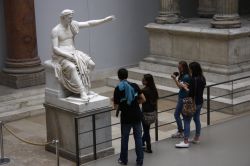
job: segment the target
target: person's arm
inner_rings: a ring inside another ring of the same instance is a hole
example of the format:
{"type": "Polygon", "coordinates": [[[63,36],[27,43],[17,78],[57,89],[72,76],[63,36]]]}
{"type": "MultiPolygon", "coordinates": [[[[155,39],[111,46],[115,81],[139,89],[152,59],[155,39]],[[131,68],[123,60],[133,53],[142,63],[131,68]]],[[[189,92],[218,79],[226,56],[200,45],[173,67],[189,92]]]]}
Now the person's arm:
{"type": "Polygon", "coordinates": [[[182,88],[184,88],[182,83],[180,83],[177,79],[175,75],[171,75],[171,77],[175,82],[175,83],[177,86],[178,87],[181,89],[182,88]]]}
{"type": "Polygon", "coordinates": [[[117,110],[119,106],[119,101],[120,101],[118,93],[118,90],[119,89],[115,88],[112,100],[113,102],[113,109],[117,110]]]}
{"type": "Polygon", "coordinates": [[[143,92],[137,84],[135,84],[135,88],[138,94],[138,99],[137,99],[139,104],[142,104],[146,102],[146,98],[144,94],[143,93],[143,92]]]}
{"type": "Polygon", "coordinates": [[[53,29],[52,32],[51,36],[52,38],[52,45],[53,53],[57,55],[61,56],[67,59],[72,61],[73,59],[73,55],[71,55],[71,54],[64,51],[59,48],[59,40],[58,42],[59,38],[58,40],[57,30],[55,29],[53,29]]]}
{"type": "Polygon", "coordinates": [[[139,94],[138,98],[139,96],[138,100],[138,103],[141,104],[145,103],[146,101],[146,99],[143,93],[142,93],[140,94],[139,94]]]}
{"type": "Polygon", "coordinates": [[[113,20],[116,18],[113,16],[109,16],[103,19],[96,20],[92,20],[84,22],[78,22],[79,29],[80,28],[92,27],[108,22],[113,20]]]}
{"type": "Polygon", "coordinates": [[[178,88],[179,87],[181,90],[182,88],[185,89],[187,91],[189,91],[189,87],[188,89],[189,85],[186,81],[185,83],[185,79],[184,82],[179,82],[176,77],[175,75],[171,75],[172,78],[175,82],[178,88]]]}

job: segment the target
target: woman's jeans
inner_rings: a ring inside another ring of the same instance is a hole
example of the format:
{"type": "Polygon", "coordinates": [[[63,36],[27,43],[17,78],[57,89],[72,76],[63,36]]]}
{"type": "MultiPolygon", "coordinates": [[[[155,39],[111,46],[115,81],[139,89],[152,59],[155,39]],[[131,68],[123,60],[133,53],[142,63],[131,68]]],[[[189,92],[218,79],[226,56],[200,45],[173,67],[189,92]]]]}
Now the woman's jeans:
{"type": "Polygon", "coordinates": [[[144,146],[146,141],[146,146],[148,150],[151,150],[151,144],[150,129],[150,125],[143,123],[142,122],[143,126],[143,131],[142,142],[144,146]]]}
{"type": "Polygon", "coordinates": [[[201,103],[200,105],[196,105],[196,111],[193,117],[194,123],[195,121],[196,133],[196,137],[199,137],[201,132],[201,127],[200,116],[202,105],[201,103]]]}
{"type": "Polygon", "coordinates": [[[176,109],[174,115],[175,119],[177,124],[178,132],[183,132],[183,127],[182,120],[180,116],[182,114],[183,104],[183,98],[180,98],[179,96],[177,103],[176,109]]]}
{"type": "MultiPolygon", "coordinates": [[[[194,136],[199,137],[200,135],[201,129],[200,114],[202,106],[203,105],[196,105],[196,110],[194,115],[193,115],[193,119],[195,123],[196,131],[196,135],[194,136]]],[[[192,117],[183,115],[184,127],[184,139],[188,139],[190,135],[190,125],[192,118],[192,117]]]]}

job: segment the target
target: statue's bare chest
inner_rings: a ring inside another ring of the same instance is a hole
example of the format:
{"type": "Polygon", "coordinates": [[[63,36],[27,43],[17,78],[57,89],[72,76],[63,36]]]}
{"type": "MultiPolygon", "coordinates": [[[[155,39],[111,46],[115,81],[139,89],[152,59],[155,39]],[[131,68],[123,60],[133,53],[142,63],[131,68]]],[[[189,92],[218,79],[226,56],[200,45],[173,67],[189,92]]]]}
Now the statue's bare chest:
{"type": "Polygon", "coordinates": [[[59,40],[63,41],[68,39],[72,39],[73,38],[73,34],[70,28],[64,29],[63,28],[61,29],[60,30],[58,34],[58,36],[59,40]]]}

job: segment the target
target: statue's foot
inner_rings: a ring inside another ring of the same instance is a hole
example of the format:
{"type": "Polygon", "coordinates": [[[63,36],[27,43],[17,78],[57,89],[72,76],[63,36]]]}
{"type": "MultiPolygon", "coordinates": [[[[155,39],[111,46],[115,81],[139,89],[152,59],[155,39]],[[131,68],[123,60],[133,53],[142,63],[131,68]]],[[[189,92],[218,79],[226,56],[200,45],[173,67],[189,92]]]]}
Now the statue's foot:
{"type": "Polygon", "coordinates": [[[88,102],[90,99],[88,95],[84,92],[80,93],[80,96],[82,100],[88,102]]]}
{"type": "Polygon", "coordinates": [[[94,96],[98,95],[98,94],[92,91],[90,91],[89,90],[88,95],[94,96]]]}
{"type": "Polygon", "coordinates": [[[81,100],[85,102],[89,102],[90,98],[88,97],[81,97],[81,100]]]}

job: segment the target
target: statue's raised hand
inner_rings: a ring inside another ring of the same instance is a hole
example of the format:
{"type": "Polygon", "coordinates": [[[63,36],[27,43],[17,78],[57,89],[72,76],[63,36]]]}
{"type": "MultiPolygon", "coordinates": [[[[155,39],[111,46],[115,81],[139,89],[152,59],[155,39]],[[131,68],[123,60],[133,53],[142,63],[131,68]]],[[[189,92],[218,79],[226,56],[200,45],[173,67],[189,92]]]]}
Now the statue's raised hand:
{"type": "Polygon", "coordinates": [[[110,21],[114,21],[116,19],[114,15],[112,15],[107,17],[106,16],[105,20],[110,21]]]}

